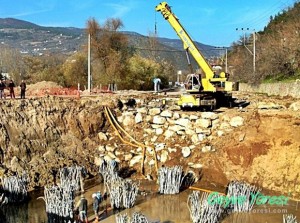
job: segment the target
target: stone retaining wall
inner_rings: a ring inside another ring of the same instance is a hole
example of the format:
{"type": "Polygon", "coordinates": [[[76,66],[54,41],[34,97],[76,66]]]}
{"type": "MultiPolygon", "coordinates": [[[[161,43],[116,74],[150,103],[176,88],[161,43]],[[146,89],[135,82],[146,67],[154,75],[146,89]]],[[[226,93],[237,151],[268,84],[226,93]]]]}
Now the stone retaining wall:
{"type": "Polygon", "coordinates": [[[251,92],[265,93],[269,95],[287,96],[291,96],[296,98],[300,98],[300,80],[296,80],[296,81],[288,83],[273,83],[256,85],[252,85],[241,83],[240,84],[240,91],[251,92]]]}

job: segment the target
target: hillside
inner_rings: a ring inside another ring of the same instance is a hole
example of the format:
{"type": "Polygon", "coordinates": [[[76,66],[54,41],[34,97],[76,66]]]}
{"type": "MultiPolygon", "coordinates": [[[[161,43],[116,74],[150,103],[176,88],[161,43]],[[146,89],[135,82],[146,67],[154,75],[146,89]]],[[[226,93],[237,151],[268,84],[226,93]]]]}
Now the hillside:
{"type": "MultiPolygon", "coordinates": [[[[253,68],[253,57],[244,46],[239,43],[234,44],[232,48],[233,50],[229,56],[229,65],[234,68],[230,71],[236,75],[236,78],[245,82],[254,83],[258,83],[264,81],[272,82],[276,81],[300,79],[300,54],[299,50],[300,34],[299,29],[300,31],[300,2],[296,2],[293,7],[288,8],[277,15],[273,17],[271,15],[269,24],[261,31],[255,34],[256,46],[256,61],[255,59],[256,69],[254,73],[253,68]]],[[[253,35],[249,35],[246,41],[248,48],[252,49],[253,45],[253,35]]]]}
{"type": "Polygon", "coordinates": [[[83,30],[75,28],[45,27],[39,26],[35,24],[20,20],[10,18],[6,19],[0,19],[0,42],[5,45],[21,50],[19,51],[24,54],[36,55],[40,55],[50,53],[62,53],[69,54],[79,49],[83,42],[83,30]]]}
{"type": "MultiPolygon", "coordinates": [[[[53,53],[58,54],[71,54],[75,51],[79,50],[86,44],[87,38],[84,31],[86,30],[72,27],[44,27],[25,21],[12,18],[6,18],[4,19],[0,19],[0,42],[4,45],[18,49],[22,54],[31,55],[41,55],[53,53]]],[[[178,39],[158,38],[155,47],[149,48],[150,37],[144,36],[134,32],[130,32],[124,32],[128,37],[131,46],[141,55],[146,58],[155,57],[156,59],[169,61],[173,63],[177,69],[187,69],[187,65],[185,53],[182,47],[182,42],[178,39]]],[[[196,42],[197,45],[202,52],[207,57],[217,56],[215,54],[214,47],[206,45],[196,42]]]]}

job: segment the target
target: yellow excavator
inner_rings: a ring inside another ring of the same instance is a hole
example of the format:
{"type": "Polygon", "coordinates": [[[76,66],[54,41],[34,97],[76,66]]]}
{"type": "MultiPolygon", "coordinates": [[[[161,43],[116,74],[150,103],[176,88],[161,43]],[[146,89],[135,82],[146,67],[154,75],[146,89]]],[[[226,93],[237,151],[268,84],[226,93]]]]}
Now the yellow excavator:
{"type": "Polygon", "coordinates": [[[186,51],[189,65],[191,66],[189,58],[189,53],[191,54],[203,72],[203,78],[201,75],[193,74],[188,75],[185,85],[186,85],[186,93],[181,95],[178,104],[182,109],[188,108],[199,107],[204,107],[212,110],[221,106],[226,106],[231,107],[233,104],[232,92],[233,88],[233,82],[228,81],[229,74],[221,71],[218,75],[211,67],[194,43],[189,35],[179,21],[179,20],[173,12],[167,2],[162,2],[156,6],[156,11],[160,12],[163,16],[169,23],[175,31],[183,43],[183,47],[186,51]]]}

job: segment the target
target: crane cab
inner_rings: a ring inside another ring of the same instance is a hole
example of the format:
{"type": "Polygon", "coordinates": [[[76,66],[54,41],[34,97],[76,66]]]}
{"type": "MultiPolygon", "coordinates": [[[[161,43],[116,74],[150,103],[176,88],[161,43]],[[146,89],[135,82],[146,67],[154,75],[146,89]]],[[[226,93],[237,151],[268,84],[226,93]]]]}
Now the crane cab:
{"type": "Polygon", "coordinates": [[[185,89],[188,92],[198,92],[202,89],[201,78],[199,74],[188,74],[184,83],[185,89]]]}

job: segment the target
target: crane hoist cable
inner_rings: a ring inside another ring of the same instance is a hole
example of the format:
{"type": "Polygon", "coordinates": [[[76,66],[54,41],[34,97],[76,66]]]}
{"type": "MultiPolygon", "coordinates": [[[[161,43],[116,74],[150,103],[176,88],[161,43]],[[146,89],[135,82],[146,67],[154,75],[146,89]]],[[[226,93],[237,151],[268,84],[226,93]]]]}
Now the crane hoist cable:
{"type": "Polygon", "coordinates": [[[154,32],[156,38],[157,36],[157,22],[156,13],[157,15],[156,11],[154,11],[155,19],[155,25],[154,23],[155,28],[154,26],[154,32]]]}
{"type": "Polygon", "coordinates": [[[143,152],[142,157],[141,168],[141,172],[144,176],[144,164],[146,152],[147,147],[152,149],[151,150],[153,151],[153,155],[155,160],[155,163],[156,173],[158,173],[158,165],[157,156],[155,148],[146,146],[146,145],[139,142],[134,139],[117,121],[111,111],[108,107],[104,107],[105,113],[110,123],[116,132],[121,141],[126,144],[133,146],[133,147],[142,148],[143,152]],[[121,135],[120,131],[122,132],[134,142],[132,142],[124,140],[123,136],[121,135]]]}

